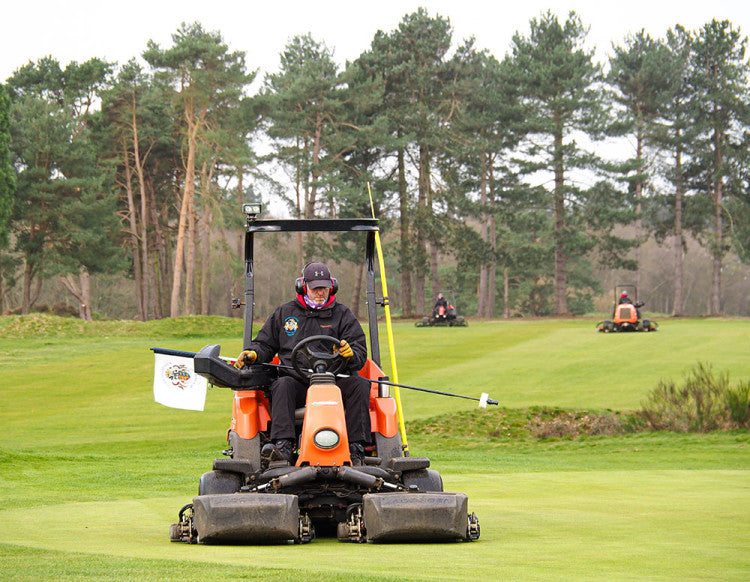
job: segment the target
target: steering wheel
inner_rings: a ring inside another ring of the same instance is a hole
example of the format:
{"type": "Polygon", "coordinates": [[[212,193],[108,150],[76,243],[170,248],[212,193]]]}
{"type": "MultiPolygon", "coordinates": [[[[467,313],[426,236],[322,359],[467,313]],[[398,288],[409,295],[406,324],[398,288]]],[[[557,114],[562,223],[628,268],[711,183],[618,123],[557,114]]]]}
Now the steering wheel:
{"type": "Polygon", "coordinates": [[[340,347],[340,340],[334,337],[325,335],[314,335],[300,341],[293,349],[290,357],[293,368],[302,378],[309,380],[313,373],[330,373],[334,375],[342,370],[346,364],[346,359],[338,351],[334,354],[333,347],[340,347]],[[331,344],[331,348],[326,351],[320,351],[320,344],[331,344]]]}

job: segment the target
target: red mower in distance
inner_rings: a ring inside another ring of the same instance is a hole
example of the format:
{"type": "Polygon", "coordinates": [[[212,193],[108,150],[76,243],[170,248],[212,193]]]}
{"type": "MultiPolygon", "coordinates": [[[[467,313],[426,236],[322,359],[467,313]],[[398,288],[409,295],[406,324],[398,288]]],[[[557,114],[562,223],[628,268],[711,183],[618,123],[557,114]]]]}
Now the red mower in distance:
{"type": "Polygon", "coordinates": [[[461,327],[467,327],[468,323],[463,316],[457,315],[457,311],[455,307],[455,295],[453,291],[449,291],[452,298],[452,303],[443,298],[442,292],[438,296],[438,300],[434,306],[432,312],[431,317],[423,317],[422,320],[415,323],[415,327],[432,327],[436,326],[461,327]]]}
{"type": "Polygon", "coordinates": [[[597,330],[604,333],[617,332],[648,332],[657,331],[659,328],[657,323],[648,318],[643,318],[639,309],[644,306],[644,302],[638,300],[637,289],[634,285],[616,285],[614,288],[614,303],[612,319],[606,319],[596,324],[597,330]],[[628,293],[628,289],[632,289],[634,298],[628,293]]]}

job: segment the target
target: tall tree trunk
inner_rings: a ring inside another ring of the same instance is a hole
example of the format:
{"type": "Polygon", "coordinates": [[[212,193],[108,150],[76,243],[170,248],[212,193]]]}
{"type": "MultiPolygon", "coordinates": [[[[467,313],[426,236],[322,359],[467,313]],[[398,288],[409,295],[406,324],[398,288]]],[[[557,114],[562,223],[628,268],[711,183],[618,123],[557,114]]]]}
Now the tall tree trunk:
{"type": "Polygon", "coordinates": [[[723,197],[723,184],[721,176],[724,163],[722,151],[722,135],[716,130],[714,136],[714,157],[713,165],[714,177],[712,192],[712,199],[714,211],[714,245],[712,251],[713,266],[712,270],[711,305],[710,314],[715,316],[721,314],[721,274],[724,251],[723,215],[722,211],[723,197]]]}
{"type": "Polygon", "coordinates": [[[21,313],[25,315],[30,313],[30,310],[32,305],[31,294],[32,296],[31,287],[34,279],[35,269],[32,263],[25,259],[24,266],[22,294],[22,298],[21,313]]]}
{"type": "Polygon", "coordinates": [[[509,269],[506,267],[503,272],[503,316],[506,320],[510,318],[509,299],[509,269]]]}
{"type": "Polygon", "coordinates": [[[200,300],[200,313],[203,315],[208,315],[210,310],[210,294],[211,266],[210,251],[211,253],[211,232],[213,225],[213,213],[210,199],[214,165],[208,171],[205,163],[204,165],[201,178],[202,190],[203,209],[202,234],[200,238],[201,263],[200,300]]]}
{"type": "MultiPolygon", "coordinates": [[[[222,262],[223,272],[223,276],[225,283],[225,315],[228,317],[238,317],[240,310],[232,307],[233,303],[232,301],[235,297],[239,298],[241,296],[236,291],[236,284],[231,265],[233,258],[227,258],[229,259],[222,262]]],[[[225,249],[227,257],[231,257],[232,251],[229,244],[227,244],[225,249]]]]}
{"type": "Polygon", "coordinates": [[[133,102],[131,107],[132,113],[133,145],[134,156],[133,161],[138,179],[140,199],[140,231],[138,235],[140,242],[141,261],[143,276],[143,285],[142,296],[144,308],[144,321],[149,318],[149,307],[152,303],[151,298],[153,294],[154,280],[152,262],[148,250],[148,203],[144,169],[141,157],[136,110],[135,95],[133,95],[133,102]]]}
{"type": "Polygon", "coordinates": [[[489,215],[489,228],[490,250],[491,256],[487,276],[488,280],[486,313],[488,318],[495,318],[495,290],[497,271],[497,262],[495,258],[496,250],[496,218],[494,214],[489,215]]]}
{"type": "Polygon", "coordinates": [[[410,230],[411,222],[409,218],[408,197],[405,164],[405,157],[403,149],[398,149],[398,184],[400,224],[399,222],[400,245],[402,308],[402,316],[407,317],[412,317],[414,313],[412,309],[412,268],[413,264],[410,240],[411,236],[410,230]]]}
{"type": "MultiPolygon", "coordinates": [[[[295,188],[297,219],[307,218],[306,211],[306,208],[303,215],[302,201],[303,197],[302,192],[303,185],[301,164],[298,162],[296,168],[295,188]]],[[[304,264],[304,238],[302,232],[298,232],[296,237],[297,241],[297,260],[298,268],[302,271],[304,264]]],[[[301,150],[299,135],[296,139],[297,145],[297,149],[298,155],[301,150]]]]}
{"type": "Polygon", "coordinates": [[[554,160],[554,238],[555,242],[554,257],[554,306],[556,315],[564,315],[568,314],[567,305],[567,254],[565,248],[565,207],[562,124],[559,113],[555,113],[554,160]]]}
{"type": "MultiPolygon", "coordinates": [[[[642,224],[642,217],[643,167],[643,119],[639,117],[636,135],[636,157],[639,176],[635,183],[636,211],[636,218],[634,226],[636,238],[640,240],[643,231],[642,224]]],[[[637,265],[635,276],[635,285],[637,290],[641,290],[641,277],[642,273],[641,262],[641,243],[635,248],[635,258],[637,265]]]]}
{"type": "MultiPolygon", "coordinates": [[[[477,316],[484,318],[488,317],[488,266],[484,252],[480,258],[479,273],[479,279],[477,293],[478,297],[477,316]]],[[[487,201],[487,185],[488,179],[486,170],[487,162],[487,155],[482,152],[480,163],[480,203],[482,207],[486,207],[487,201]]],[[[481,240],[485,248],[483,250],[489,249],[489,227],[487,219],[487,214],[483,213],[481,218],[479,227],[481,240]]]]}
{"type": "MultiPolygon", "coordinates": [[[[497,270],[496,247],[497,243],[496,230],[496,216],[494,212],[491,212],[488,217],[488,224],[489,254],[489,266],[487,276],[488,282],[486,312],[488,318],[495,318],[495,291],[497,270]]],[[[488,189],[488,202],[494,209],[495,201],[495,197],[493,189],[488,189]]],[[[488,178],[491,184],[493,180],[493,173],[491,165],[488,165],[488,178]]]]}
{"type": "Polygon", "coordinates": [[[201,307],[199,312],[203,315],[208,315],[210,311],[210,282],[211,278],[210,259],[212,216],[212,212],[208,206],[204,209],[203,224],[203,233],[201,239],[201,274],[200,297],[201,307]]]}
{"type": "MultiPolygon", "coordinates": [[[[185,117],[188,123],[188,134],[187,138],[188,150],[185,166],[185,174],[183,194],[180,209],[176,247],[175,251],[173,277],[170,306],[170,317],[177,317],[179,313],[179,298],[182,285],[183,264],[189,276],[194,268],[194,255],[190,243],[194,234],[194,219],[190,227],[195,193],[195,163],[197,144],[197,136],[202,125],[203,115],[200,120],[196,120],[190,104],[186,104],[185,117]],[[189,239],[187,257],[185,257],[186,231],[189,239]]],[[[185,288],[185,301],[186,311],[191,302],[191,292],[190,285],[186,283],[185,288]]]]}
{"type": "Polygon", "coordinates": [[[306,218],[314,218],[317,201],[318,182],[320,175],[320,159],[323,123],[321,113],[317,111],[315,122],[315,129],[312,147],[312,162],[310,170],[310,186],[306,190],[308,197],[306,201],[305,212],[306,218]]]}
{"type": "MultiPolygon", "coordinates": [[[[683,271],[684,261],[683,236],[682,214],[683,194],[681,159],[681,149],[678,145],[675,155],[675,195],[674,218],[673,242],[674,294],[674,304],[672,314],[674,316],[680,316],[684,314],[684,275],[683,271]]],[[[679,143],[679,130],[677,140],[679,143]]]]}
{"type": "MultiPolygon", "coordinates": [[[[190,205],[190,199],[193,195],[193,187],[188,185],[188,178],[192,179],[193,175],[193,171],[188,171],[187,175],[180,208],[176,245],[175,249],[170,306],[170,317],[179,317],[179,298],[182,285],[182,274],[184,266],[184,262],[186,229],[190,205]]],[[[189,155],[195,155],[190,152],[189,155]]]]}
{"type": "Polygon", "coordinates": [[[140,248],[140,243],[138,239],[138,221],[133,192],[132,181],[132,174],[130,164],[130,156],[126,145],[123,139],[123,158],[125,177],[125,186],[128,209],[128,219],[133,257],[134,275],[136,291],[136,300],[139,320],[146,321],[147,305],[144,296],[143,270],[141,261],[140,248]]]}
{"type": "Polygon", "coordinates": [[[196,227],[196,207],[195,203],[196,197],[194,194],[190,201],[190,205],[188,211],[187,236],[185,244],[187,253],[185,258],[186,274],[184,304],[184,313],[189,315],[196,314],[195,272],[196,252],[198,241],[198,235],[196,227]]]}
{"type": "Polygon", "coordinates": [[[362,283],[364,276],[364,272],[365,266],[364,261],[360,261],[356,264],[355,271],[356,275],[355,276],[353,291],[353,298],[351,304],[351,309],[355,317],[359,319],[360,313],[360,309],[362,289],[362,283]]]}
{"type": "Polygon", "coordinates": [[[82,300],[81,318],[90,321],[93,319],[92,315],[90,285],[90,276],[87,270],[82,267],[79,273],[79,278],[82,300]]]}
{"type": "Polygon", "coordinates": [[[426,282],[425,271],[427,256],[426,241],[427,237],[429,208],[427,209],[429,185],[429,165],[428,160],[429,154],[426,146],[420,145],[419,149],[418,194],[415,230],[415,250],[416,254],[414,268],[415,278],[415,306],[417,314],[423,316],[428,313],[425,304],[426,282]]]}
{"type": "Polygon", "coordinates": [[[437,296],[437,293],[441,291],[438,270],[438,244],[433,240],[430,244],[430,266],[431,278],[432,296],[434,300],[437,296]]]}
{"type": "MultiPolygon", "coordinates": [[[[243,310],[231,308],[231,299],[235,297],[240,297],[240,289],[244,289],[244,276],[239,283],[235,282],[233,277],[231,268],[228,261],[225,265],[227,271],[227,281],[232,281],[228,290],[227,306],[229,316],[240,318],[243,310]],[[233,287],[237,285],[236,289],[233,287]]],[[[237,169],[237,190],[238,208],[244,203],[244,169],[240,164],[237,169]]],[[[243,227],[239,232],[236,238],[236,250],[238,261],[244,261],[244,247],[245,231],[243,227]]]]}
{"type": "Polygon", "coordinates": [[[149,263],[152,270],[152,279],[154,283],[152,296],[152,311],[155,318],[161,319],[167,311],[169,307],[166,303],[167,294],[165,288],[169,279],[169,268],[170,262],[167,248],[168,242],[162,230],[161,223],[156,205],[156,199],[151,180],[147,184],[150,195],[148,199],[148,210],[149,222],[153,229],[154,259],[149,263]]]}
{"type": "Polygon", "coordinates": [[[62,284],[77,300],[79,304],[79,318],[90,321],[92,320],[92,312],[90,302],[90,277],[86,268],[82,266],[79,271],[78,278],[78,282],[76,282],[72,275],[68,274],[60,277],[62,284]]]}
{"type": "Polygon", "coordinates": [[[723,232],[722,199],[722,183],[718,179],[714,186],[713,194],[714,204],[714,226],[715,232],[714,249],[712,253],[712,274],[711,297],[710,305],[711,309],[710,314],[715,316],[721,314],[721,280],[723,257],[723,247],[724,243],[723,232]]]}

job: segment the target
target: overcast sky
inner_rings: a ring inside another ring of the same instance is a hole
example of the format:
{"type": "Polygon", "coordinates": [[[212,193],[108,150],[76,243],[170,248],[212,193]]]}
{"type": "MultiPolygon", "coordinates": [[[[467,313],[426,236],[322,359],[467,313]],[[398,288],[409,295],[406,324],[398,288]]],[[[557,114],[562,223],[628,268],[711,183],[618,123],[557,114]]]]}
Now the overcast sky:
{"type": "Polygon", "coordinates": [[[750,32],[750,0],[711,0],[707,1],[637,0],[614,2],[599,0],[544,1],[532,0],[495,1],[491,0],[374,0],[366,2],[360,0],[304,2],[296,0],[179,0],[76,0],[11,0],[0,7],[0,80],[5,80],[26,63],[51,55],[64,66],[74,60],[80,62],[96,57],[122,64],[144,52],[149,38],[165,48],[171,47],[171,36],[182,22],[200,22],[206,30],[219,31],[231,50],[245,51],[248,69],[260,69],[260,75],[277,70],[280,52],[294,35],[309,33],[334,51],[334,56],[340,64],[354,59],[369,47],[377,30],[394,31],[404,16],[424,6],[432,16],[438,14],[449,19],[453,27],[454,45],[471,36],[476,38],[478,47],[488,49],[500,59],[507,53],[514,33],[528,34],[529,20],[550,8],[563,23],[570,9],[575,10],[590,29],[589,43],[602,61],[613,43],[621,44],[626,35],[644,29],[654,37],[663,36],[667,29],[678,23],[693,31],[714,18],[730,20],[746,37],[750,32]]]}

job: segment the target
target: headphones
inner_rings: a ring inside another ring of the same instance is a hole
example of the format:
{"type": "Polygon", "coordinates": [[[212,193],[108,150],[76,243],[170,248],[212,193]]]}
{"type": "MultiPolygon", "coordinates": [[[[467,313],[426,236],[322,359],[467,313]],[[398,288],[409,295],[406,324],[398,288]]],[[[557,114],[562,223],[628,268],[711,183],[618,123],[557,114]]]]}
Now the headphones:
{"type": "MultiPolygon", "coordinates": [[[[307,292],[306,284],[303,278],[301,277],[296,279],[295,284],[295,290],[297,294],[301,295],[305,295],[307,292]]],[[[335,277],[331,277],[332,287],[331,286],[330,296],[334,296],[338,290],[338,282],[335,277]]],[[[304,271],[310,263],[307,263],[302,270],[304,275],[304,271]]]]}

